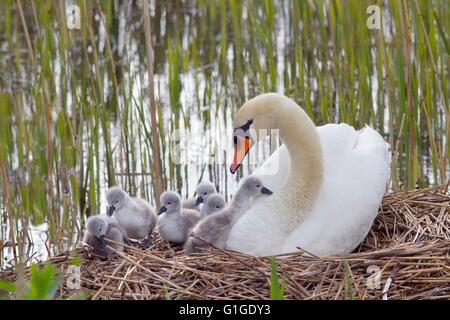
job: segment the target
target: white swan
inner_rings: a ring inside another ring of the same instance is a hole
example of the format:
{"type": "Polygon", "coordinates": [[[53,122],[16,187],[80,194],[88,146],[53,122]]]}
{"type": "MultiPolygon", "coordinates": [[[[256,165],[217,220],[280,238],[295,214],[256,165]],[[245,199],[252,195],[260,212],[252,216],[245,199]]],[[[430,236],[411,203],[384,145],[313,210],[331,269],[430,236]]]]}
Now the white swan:
{"type": "Polygon", "coordinates": [[[358,131],[345,124],[330,124],[316,128],[303,109],[287,97],[274,93],[259,95],[246,103],[238,111],[234,119],[235,129],[235,156],[230,171],[235,172],[256,138],[255,133],[260,129],[279,129],[280,137],[284,144],[267,159],[265,163],[252,173],[260,177],[266,187],[275,192],[270,198],[256,200],[245,214],[234,226],[230,232],[226,248],[256,256],[272,255],[296,251],[298,246],[314,254],[348,254],[365,238],[376,216],[385,190],[390,170],[388,145],[376,131],[368,127],[358,131]],[[265,168],[279,165],[275,173],[267,174],[265,168]]]}

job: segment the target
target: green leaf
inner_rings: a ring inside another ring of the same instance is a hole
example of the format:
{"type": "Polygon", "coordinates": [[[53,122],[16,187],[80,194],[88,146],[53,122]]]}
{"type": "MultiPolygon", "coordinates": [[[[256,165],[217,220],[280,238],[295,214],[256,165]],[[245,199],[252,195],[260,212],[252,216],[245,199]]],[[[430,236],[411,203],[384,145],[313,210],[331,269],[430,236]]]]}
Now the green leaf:
{"type": "Polygon", "coordinates": [[[71,260],[70,264],[73,265],[77,265],[79,264],[81,260],[80,257],[73,257],[71,260]]]}
{"type": "Polygon", "coordinates": [[[278,274],[277,276],[275,256],[274,258],[273,256],[271,259],[271,275],[270,280],[271,278],[270,295],[270,299],[273,300],[283,300],[284,298],[284,279],[281,284],[282,285],[279,285],[278,274]]]}
{"type": "Polygon", "coordinates": [[[350,273],[348,264],[346,260],[344,259],[342,259],[344,264],[345,278],[349,295],[351,300],[355,300],[350,279],[350,273]]]}
{"type": "Polygon", "coordinates": [[[0,288],[5,290],[9,292],[15,292],[16,290],[16,285],[8,281],[2,280],[0,280],[0,288]]]}
{"type": "Polygon", "coordinates": [[[61,275],[55,275],[55,270],[53,266],[47,263],[41,270],[36,263],[30,266],[30,280],[26,285],[26,289],[24,295],[24,300],[48,300],[53,299],[61,279],[61,275]]]}

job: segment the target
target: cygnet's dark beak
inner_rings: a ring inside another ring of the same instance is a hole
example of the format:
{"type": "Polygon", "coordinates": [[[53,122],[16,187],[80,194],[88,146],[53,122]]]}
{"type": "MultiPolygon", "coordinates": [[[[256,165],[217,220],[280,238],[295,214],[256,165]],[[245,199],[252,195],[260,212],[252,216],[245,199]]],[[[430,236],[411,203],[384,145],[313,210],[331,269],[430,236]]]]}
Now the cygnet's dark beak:
{"type": "Polygon", "coordinates": [[[98,238],[103,248],[104,246],[105,248],[106,244],[104,240],[105,235],[100,235],[98,238]]]}
{"type": "Polygon", "coordinates": [[[270,195],[274,193],[273,192],[265,187],[264,186],[261,190],[261,193],[270,195]]]}
{"type": "Polygon", "coordinates": [[[109,217],[112,216],[112,215],[116,209],[117,208],[113,205],[112,205],[108,207],[108,211],[107,214],[109,217]]]}
{"type": "Polygon", "coordinates": [[[202,196],[198,196],[196,199],[196,200],[194,204],[196,206],[204,202],[204,200],[202,196]]]}
{"type": "Polygon", "coordinates": [[[165,212],[167,211],[167,210],[166,206],[162,205],[157,213],[159,215],[160,215],[165,212]]]}

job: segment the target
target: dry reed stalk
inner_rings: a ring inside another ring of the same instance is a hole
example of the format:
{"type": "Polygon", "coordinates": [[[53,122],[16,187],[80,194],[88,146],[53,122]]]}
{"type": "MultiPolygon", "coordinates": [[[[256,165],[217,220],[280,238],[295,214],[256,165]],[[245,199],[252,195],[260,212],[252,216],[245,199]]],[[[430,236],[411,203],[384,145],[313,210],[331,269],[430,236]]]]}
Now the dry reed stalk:
{"type": "Polygon", "coordinates": [[[24,31],[28,49],[28,53],[29,53],[32,64],[33,70],[33,72],[37,72],[35,59],[34,55],[34,51],[32,46],[26,22],[23,11],[21,0],[17,0],[16,2],[18,7],[19,12],[21,21],[24,31]]]}
{"type": "Polygon", "coordinates": [[[160,165],[160,161],[159,142],[157,133],[156,112],[156,106],[154,93],[153,70],[153,53],[151,31],[150,18],[150,14],[148,0],[144,0],[144,22],[146,49],[147,56],[148,78],[149,83],[148,88],[150,100],[150,104],[149,108],[151,119],[151,131],[152,137],[153,157],[155,173],[156,197],[156,206],[159,207],[160,206],[160,202],[159,198],[163,191],[160,165]]]}

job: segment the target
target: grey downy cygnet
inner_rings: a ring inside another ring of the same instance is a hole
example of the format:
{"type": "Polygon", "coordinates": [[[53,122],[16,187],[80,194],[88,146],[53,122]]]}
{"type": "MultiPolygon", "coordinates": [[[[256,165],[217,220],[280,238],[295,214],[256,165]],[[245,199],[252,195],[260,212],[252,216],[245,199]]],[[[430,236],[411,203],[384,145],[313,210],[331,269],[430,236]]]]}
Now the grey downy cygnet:
{"type": "Polygon", "coordinates": [[[182,208],[191,209],[198,210],[196,211],[201,211],[200,206],[200,204],[206,202],[208,196],[217,192],[215,187],[212,183],[208,182],[202,182],[197,186],[196,190],[196,194],[197,196],[194,200],[194,198],[183,200],[182,204],[182,208]]]}
{"type": "Polygon", "coordinates": [[[161,237],[166,240],[173,243],[180,244],[185,242],[192,229],[201,218],[200,214],[197,210],[186,209],[181,207],[181,197],[177,192],[167,191],[160,196],[161,207],[158,212],[158,229],[161,237]]]}
{"type": "Polygon", "coordinates": [[[154,210],[147,201],[139,198],[131,197],[123,190],[119,186],[114,186],[109,189],[106,194],[106,197],[108,205],[108,216],[112,216],[113,214],[119,224],[126,232],[129,238],[136,239],[141,239],[148,235],[147,240],[141,245],[146,248],[152,244],[152,231],[156,224],[157,218],[154,210]]]}
{"type": "Polygon", "coordinates": [[[209,243],[215,247],[221,249],[225,249],[226,244],[230,230],[239,218],[245,213],[248,208],[251,198],[260,196],[265,194],[269,196],[273,192],[264,187],[260,179],[254,176],[249,176],[243,180],[235,195],[227,207],[206,217],[199,222],[192,231],[192,233],[206,240],[208,243],[192,236],[189,237],[184,246],[186,254],[193,252],[197,252],[199,247],[205,248],[209,247],[209,243]]]}
{"type": "MultiPolygon", "coordinates": [[[[93,248],[93,253],[98,256],[105,258],[109,256],[113,251],[106,247],[106,243],[104,239],[108,239],[125,244],[129,244],[129,242],[125,230],[118,224],[116,220],[103,214],[89,217],[86,222],[86,229],[84,237],[84,242],[93,248]]],[[[119,252],[123,250],[123,246],[115,243],[107,243],[112,247],[119,252]]]]}
{"type": "Polygon", "coordinates": [[[210,195],[209,196],[203,205],[200,211],[202,219],[209,215],[222,209],[225,208],[226,204],[224,197],[220,194],[219,193],[215,193],[210,195]]]}

